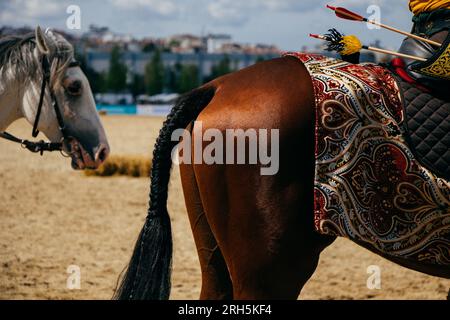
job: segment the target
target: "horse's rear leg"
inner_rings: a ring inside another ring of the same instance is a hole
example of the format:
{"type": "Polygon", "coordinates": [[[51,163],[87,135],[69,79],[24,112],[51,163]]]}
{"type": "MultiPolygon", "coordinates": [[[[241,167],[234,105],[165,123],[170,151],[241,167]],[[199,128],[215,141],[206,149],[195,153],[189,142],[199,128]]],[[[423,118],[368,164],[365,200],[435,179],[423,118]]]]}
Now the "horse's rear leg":
{"type": "Polygon", "coordinates": [[[200,198],[199,193],[192,166],[190,165],[180,165],[181,178],[184,192],[186,205],[200,261],[202,276],[202,285],[200,299],[205,300],[213,300],[232,299],[232,286],[227,267],[220,249],[208,224],[200,198]]]}
{"type": "MultiPolygon", "coordinates": [[[[243,201],[238,204],[243,210],[232,215],[237,219],[229,224],[233,225],[232,230],[226,231],[225,240],[221,239],[219,234],[218,239],[226,244],[222,248],[233,282],[233,297],[238,300],[297,299],[303,287],[313,274],[316,269],[321,251],[332,242],[335,238],[323,237],[315,234],[307,228],[311,223],[302,217],[312,211],[307,205],[303,211],[300,200],[306,200],[299,194],[300,201],[279,201],[272,207],[268,205],[267,211],[255,210],[248,206],[243,201]],[[247,226],[253,226],[250,231],[247,226]]],[[[244,199],[250,195],[245,190],[234,184],[233,188],[242,194],[244,199]]],[[[273,198],[285,198],[285,195],[270,192],[273,198]]]]}
{"type": "MultiPolygon", "coordinates": [[[[232,281],[234,299],[264,300],[269,299],[296,299],[304,285],[315,271],[321,251],[335,239],[321,236],[314,232],[312,218],[312,208],[307,204],[311,202],[312,195],[310,190],[302,190],[295,186],[281,190],[271,188],[263,181],[256,182],[256,189],[242,182],[251,180],[242,173],[243,179],[230,183],[220,183],[226,180],[223,175],[209,167],[208,174],[203,174],[195,167],[196,178],[201,180],[208,179],[207,185],[213,185],[211,181],[217,181],[214,185],[214,197],[205,189],[200,188],[203,201],[206,206],[206,216],[194,224],[201,228],[203,221],[209,223],[208,236],[212,230],[224,256],[232,281]],[[260,203],[263,207],[256,208],[255,204],[266,198],[268,202],[260,203]],[[229,190],[233,190],[236,199],[229,199],[229,190]]],[[[218,282],[223,289],[223,282],[219,281],[221,275],[206,273],[206,277],[212,282],[204,285],[215,287],[218,282]]],[[[198,238],[201,233],[198,228],[194,233],[198,238]]],[[[223,274],[228,274],[224,265],[222,269],[223,274]]],[[[216,262],[213,271],[218,271],[216,262]]],[[[203,213],[203,207],[197,211],[203,213]]],[[[202,266],[208,265],[204,260],[202,266]]],[[[208,248],[214,248],[211,243],[208,248]]]]}
{"type": "MultiPolygon", "coordinates": [[[[286,224],[285,233],[277,240],[265,237],[257,241],[258,247],[254,247],[255,242],[246,241],[246,236],[252,236],[245,230],[241,230],[236,225],[229,235],[239,242],[228,256],[228,264],[232,266],[231,271],[233,275],[234,283],[232,284],[227,265],[207,220],[192,165],[181,165],[180,170],[186,204],[191,226],[199,257],[202,275],[202,286],[200,298],[204,300],[211,299],[293,299],[297,298],[303,286],[315,271],[321,248],[305,246],[303,242],[308,242],[302,226],[296,217],[299,213],[295,209],[297,203],[285,203],[285,207],[274,209],[280,214],[273,214],[280,220],[273,224],[286,224]],[[285,220],[286,215],[296,218],[285,220]]],[[[259,216],[260,212],[252,213],[250,209],[245,215],[251,217],[259,216]]],[[[263,227],[268,231],[273,225],[263,227]]],[[[309,239],[313,243],[319,239],[309,239]]],[[[247,224],[244,217],[242,223],[247,224]]]]}

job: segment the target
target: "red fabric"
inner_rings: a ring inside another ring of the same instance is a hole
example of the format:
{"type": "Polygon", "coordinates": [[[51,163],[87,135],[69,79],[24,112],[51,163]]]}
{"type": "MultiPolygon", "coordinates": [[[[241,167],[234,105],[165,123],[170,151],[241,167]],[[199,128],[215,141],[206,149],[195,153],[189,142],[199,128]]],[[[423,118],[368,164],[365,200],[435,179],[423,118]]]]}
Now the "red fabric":
{"type": "Polygon", "coordinates": [[[430,90],[424,86],[419,83],[407,73],[406,69],[406,65],[403,59],[399,58],[396,58],[391,61],[391,65],[393,66],[394,70],[395,73],[405,81],[416,86],[423,91],[428,92],[430,92],[430,90]]]}

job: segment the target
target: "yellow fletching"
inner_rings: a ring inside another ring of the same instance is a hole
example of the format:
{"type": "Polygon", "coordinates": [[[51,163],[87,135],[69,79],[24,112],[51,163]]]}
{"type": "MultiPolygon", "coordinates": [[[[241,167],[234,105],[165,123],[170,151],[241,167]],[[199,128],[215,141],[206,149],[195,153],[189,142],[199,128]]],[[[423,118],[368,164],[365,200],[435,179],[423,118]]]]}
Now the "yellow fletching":
{"type": "Polygon", "coordinates": [[[345,55],[351,55],[360,52],[362,48],[362,45],[360,41],[357,37],[353,35],[348,35],[350,36],[344,36],[340,42],[341,43],[343,44],[343,48],[340,52],[340,54],[345,55]]]}

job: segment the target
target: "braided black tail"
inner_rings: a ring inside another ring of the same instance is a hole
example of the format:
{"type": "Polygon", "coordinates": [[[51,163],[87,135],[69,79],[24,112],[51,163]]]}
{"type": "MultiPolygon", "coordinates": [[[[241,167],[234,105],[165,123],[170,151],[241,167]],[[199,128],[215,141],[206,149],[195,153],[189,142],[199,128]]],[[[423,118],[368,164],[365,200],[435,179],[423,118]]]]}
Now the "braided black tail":
{"type": "Polygon", "coordinates": [[[150,201],[148,215],[139,236],[127,270],[114,296],[115,299],[128,300],[162,300],[169,299],[171,283],[172,239],[170,218],[166,207],[168,194],[168,188],[172,163],[171,154],[178,141],[171,141],[171,136],[174,130],[187,127],[190,122],[196,119],[199,114],[211,101],[215,93],[215,87],[202,87],[183,95],[177,102],[168,116],[161,130],[154,149],[151,176],[150,201]]]}

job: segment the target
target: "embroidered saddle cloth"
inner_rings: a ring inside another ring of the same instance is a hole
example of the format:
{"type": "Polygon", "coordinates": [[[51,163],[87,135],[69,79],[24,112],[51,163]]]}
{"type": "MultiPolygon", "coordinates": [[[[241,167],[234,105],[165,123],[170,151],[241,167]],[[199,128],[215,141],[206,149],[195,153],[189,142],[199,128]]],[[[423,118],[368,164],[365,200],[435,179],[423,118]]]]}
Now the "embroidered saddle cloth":
{"type": "Polygon", "coordinates": [[[352,64],[319,55],[288,53],[302,61],[310,73],[315,91],[316,109],[315,137],[316,141],[314,194],[315,226],[320,233],[345,237],[364,243],[388,255],[415,261],[419,263],[450,266],[450,182],[434,173],[420,163],[406,140],[405,114],[399,84],[389,71],[382,67],[372,64],[352,64]]]}

